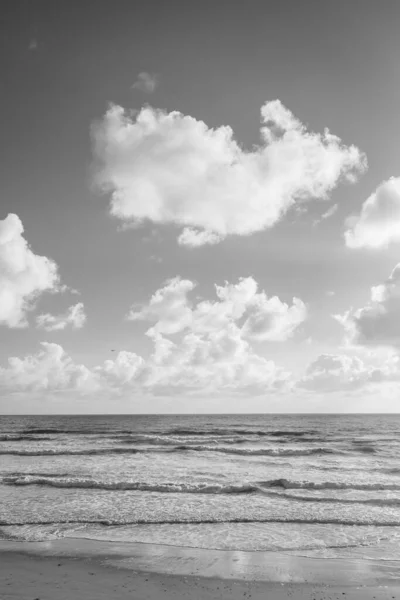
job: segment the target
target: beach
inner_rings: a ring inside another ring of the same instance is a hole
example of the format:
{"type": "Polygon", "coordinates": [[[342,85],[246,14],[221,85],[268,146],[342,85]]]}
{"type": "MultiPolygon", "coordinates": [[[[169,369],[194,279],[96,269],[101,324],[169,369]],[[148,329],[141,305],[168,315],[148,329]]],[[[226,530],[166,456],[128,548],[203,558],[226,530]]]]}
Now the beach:
{"type": "Polygon", "coordinates": [[[0,442],[0,599],[50,600],[113,598],[205,598],[294,598],[316,600],[343,598],[400,598],[400,521],[399,418],[380,416],[215,416],[100,417],[12,417],[2,419],[0,442]]]}
{"type": "MultiPolygon", "coordinates": [[[[288,581],[284,582],[213,577],[204,577],[200,575],[186,575],[136,570],[134,561],[130,563],[130,568],[109,560],[102,556],[79,556],[71,557],[40,554],[13,549],[8,551],[3,549],[0,553],[0,599],[5,600],[69,600],[77,598],[84,600],[122,600],[128,598],[139,600],[155,600],[163,598],[167,600],[207,600],[228,599],[236,600],[246,598],[254,600],[268,599],[279,600],[291,599],[306,600],[333,600],[341,598],[359,600],[400,598],[400,585],[391,579],[380,579],[367,585],[350,583],[344,573],[342,583],[328,584],[321,581],[288,581]]],[[[331,564],[331,572],[339,582],[341,576],[340,569],[331,564]]],[[[312,577],[317,579],[324,574],[314,570],[312,577]]]]}

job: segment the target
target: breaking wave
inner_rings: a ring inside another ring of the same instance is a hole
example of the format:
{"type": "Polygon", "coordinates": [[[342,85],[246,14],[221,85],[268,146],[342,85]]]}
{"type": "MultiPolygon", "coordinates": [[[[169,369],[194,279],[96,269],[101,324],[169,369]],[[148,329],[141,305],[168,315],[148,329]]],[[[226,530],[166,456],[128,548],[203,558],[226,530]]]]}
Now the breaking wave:
{"type": "Polygon", "coordinates": [[[237,485],[204,484],[164,483],[160,484],[134,481],[116,481],[112,482],[98,481],[91,479],[67,478],[57,477],[57,475],[35,476],[28,475],[24,476],[7,476],[2,478],[2,483],[8,485],[20,486],[37,485],[61,488],[85,488],[105,490],[133,490],[164,493],[182,493],[205,494],[242,494],[257,492],[257,487],[249,484],[237,485]]]}
{"type": "Polygon", "coordinates": [[[258,484],[261,488],[270,488],[297,489],[320,490],[324,489],[341,490],[359,490],[363,491],[386,490],[400,490],[400,484],[390,483],[370,483],[362,484],[363,483],[328,482],[293,481],[282,478],[282,479],[269,480],[258,484]]]}

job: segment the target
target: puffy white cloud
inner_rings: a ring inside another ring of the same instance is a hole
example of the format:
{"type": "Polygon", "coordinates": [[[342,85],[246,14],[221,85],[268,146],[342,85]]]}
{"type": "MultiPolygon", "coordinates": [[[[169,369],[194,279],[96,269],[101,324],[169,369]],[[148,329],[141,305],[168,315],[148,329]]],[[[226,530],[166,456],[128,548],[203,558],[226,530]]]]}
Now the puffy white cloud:
{"type": "Polygon", "coordinates": [[[352,182],[366,166],[365,156],[354,146],[344,146],[338,137],[325,130],[323,134],[311,133],[278,99],[264,105],[261,110],[261,144],[250,151],[244,151],[234,139],[232,129],[227,126],[211,129],[203,122],[175,111],[170,113],[147,106],[139,111],[127,114],[121,106],[111,106],[102,121],[93,126],[93,150],[97,165],[95,181],[102,190],[111,193],[110,214],[128,223],[140,224],[147,220],[160,224],[173,224],[185,228],[179,237],[179,243],[193,247],[208,243],[216,243],[230,234],[246,235],[269,228],[276,224],[293,204],[316,198],[325,200],[342,178],[352,182]]]}
{"type": "Polygon", "coordinates": [[[156,75],[145,72],[140,72],[136,80],[132,85],[131,88],[147,93],[151,93],[154,92],[158,84],[156,75]]]}
{"type": "Polygon", "coordinates": [[[387,381],[400,381],[400,358],[396,355],[389,356],[382,364],[376,365],[367,364],[357,356],[342,355],[322,354],[308,366],[306,373],[297,383],[298,387],[317,392],[333,392],[360,389],[368,384],[381,383],[387,381]]]}
{"type": "Polygon", "coordinates": [[[97,384],[93,375],[84,365],[75,364],[72,360],[58,344],[42,342],[42,349],[36,354],[26,356],[22,358],[12,357],[8,359],[8,366],[0,368],[0,386],[14,391],[23,391],[27,392],[42,391],[54,392],[59,391],[66,391],[89,392],[97,389],[97,384]]]}
{"type": "Polygon", "coordinates": [[[289,380],[289,374],[275,364],[273,360],[268,360],[254,352],[248,341],[243,339],[238,328],[232,324],[224,329],[201,334],[190,331],[182,336],[175,342],[161,335],[154,336],[155,350],[147,365],[147,370],[144,374],[144,386],[158,393],[168,394],[180,391],[206,393],[215,393],[228,392],[233,393],[250,392],[254,394],[260,394],[283,389],[289,380]]]}
{"type": "Polygon", "coordinates": [[[196,287],[192,281],[175,278],[166,282],[165,286],[155,292],[148,303],[141,307],[133,307],[127,317],[132,320],[146,320],[153,323],[146,333],[154,342],[154,352],[141,372],[142,383],[145,387],[165,393],[179,389],[188,391],[221,390],[237,391],[250,390],[254,393],[262,393],[268,390],[281,388],[287,383],[289,375],[270,361],[256,353],[250,343],[256,341],[281,341],[290,337],[307,316],[306,307],[301,300],[294,298],[291,306],[276,297],[268,298],[265,292],[258,292],[257,283],[252,277],[240,279],[238,283],[215,286],[217,301],[202,300],[195,303],[188,296],[196,287]]]}
{"type": "Polygon", "coordinates": [[[189,280],[183,280],[177,277],[169,281],[152,296],[148,304],[141,307],[132,307],[127,319],[155,321],[154,326],[148,330],[148,335],[171,334],[186,331],[202,334],[216,332],[231,325],[238,329],[242,338],[263,341],[282,341],[291,337],[298,326],[306,319],[307,311],[305,304],[299,298],[293,298],[292,306],[283,302],[276,296],[269,298],[264,291],[258,293],[258,283],[251,277],[243,278],[236,284],[227,283],[223,286],[215,286],[217,300],[213,302],[209,301],[201,301],[194,305],[187,296],[195,287],[195,283],[189,280]]]}
{"type": "Polygon", "coordinates": [[[192,317],[192,313],[191,306],[188,301],[187,294],[194,289],[195,285],[191,280],[183,280],[177,277],[168,281],[165,286],[154,293],[147,305],[141,307],[133,306],[127,317],[130,320],[140,320],[157,321],[153,329],[156,333],[172,334],[180,331],[190,324],[192,317]]]}
{"type": "Polygon", "coordinates": [[[36,301],[40,294],[46,291],[58,291],[60,282],[56,263],[48,258],[34,254],[23,236],[24,230],[22,223],[18,216],[10,213],[4,220],[0,220],[0,325],[4,324],[10,327],[23,327],[27,325],[26,313],[33,309],[36,301]]]}
{"type": "Polygon", "coordinates": [[[353,248],[369,247],[370,248],[378,248],[387,247],[390,242],[400,242],[400,177],[395,178],[393,177],[388,180],[383,182],[369,198],[363,204],[360,214],[354,217],[350,217],[347,221],[348,228],[345,233],[345,240],[348,247],[353,248]]]}
{"type": "Polygon", "coordinates": [[[143,358],[134,353],[126,351],[119,351],[115,360],[106,360],[103,365],[95,368],[94,371],[99,378],[103,381],[103,386],[106,385],[120,387],[129,384],[134,384],[145,366],[145,362],[143,358]]]}
{"type": "Polygon", "coordinates": [[[41,328],[49,332],[63,330],[69,325],[74,329],[79,329],[83,327],[87,319],[84,309],[84,304],[81,302],[69,307],[65,313],[58,315],[53,315],[48,313],[39,315],[36,317],[36,321],[38,328],[41,328]]]}
{"type": "Polygon", "coordinates": [[[389,346],[400,347],[400,262],[393,270],[389,278],[383,284],[371,287],[370,302],[366,306],[356,309],[352,309],[341,315],[335,317],[345,328],[349,342],[362,345],[389,346]]]}

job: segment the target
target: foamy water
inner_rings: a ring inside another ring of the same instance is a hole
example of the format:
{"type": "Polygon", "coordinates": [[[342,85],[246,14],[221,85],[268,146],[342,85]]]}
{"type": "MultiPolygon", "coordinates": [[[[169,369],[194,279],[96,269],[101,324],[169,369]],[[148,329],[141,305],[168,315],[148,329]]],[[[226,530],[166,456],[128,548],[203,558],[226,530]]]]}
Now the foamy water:
{"type": "Polygon", "coordinates": [[[77,537],[102,540],[153,543],[204,548],[281,551],[320,557],[355,556],[369,558],[400,559],[400,416],[337,416],[217,415],[208,416],[1,417],[0,425],[0,534],[3,538],[22,540],[43,540],[61,537],[77,537]]]}

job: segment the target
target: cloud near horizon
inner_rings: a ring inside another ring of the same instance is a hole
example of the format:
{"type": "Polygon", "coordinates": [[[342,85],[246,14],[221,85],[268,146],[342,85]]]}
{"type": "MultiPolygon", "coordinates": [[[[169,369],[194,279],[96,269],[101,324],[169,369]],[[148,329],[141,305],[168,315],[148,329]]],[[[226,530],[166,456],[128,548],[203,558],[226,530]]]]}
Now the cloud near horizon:
{"type": "Polygon", "coordinates": [[[357,356],[326,354],[321,354],[307,367],[305,375],[297,382],[297,387],[314,392],[325,393],[329,393],[361,389],[369,384],[375,384],[385,382],[400,381],[400,359],[398,355],[392,355],[377,365],[366,364],[361,358],[357,356]]]}
{"type": "Polygon", "coordinates": [[[27,314],[34,309],[37,300],[42,293],[62,291],[57,264],[52,260],[44,256],[36,255],[32,250],[23,235],[24,227],[19,217],[15,214],[9,214],[4,220],[0,220],[0,323],[11,328],[19,328],[28,326],[27,314]]]}
{"type": "Polygon", "coordinates": [[[146,333],[153,343],[152,353],[147,359],[128,351],[120,351],[114,360],[109,360],[90,370],[82,365],[75,365],[59,345],[44,343],[40,353],[22,359],[11,358],[7,367],[0,370],[0,385],[18,389],[70,389],[75,381],[75,391],[85,393],[98,390],[121,392],[128,390],[148,391],[154,394],[167,395],[178,393],[252,393],[256,395],[287,389],[290,374],[257,352],[252,343],[264,341],[282,342],[292,336],[307,315],[306,307],[300,299],[295,298],[290,306],[276,297],[268,298],[265,292],[258,292],[257,283],[252,277],[240,279],[238,283],[215,286],[217,300],[192,302],[187,295],[195,289],[194,282],[177,278],[170,280],[151,297],[148,303],[139,307],[133,307],[127,318],[133,321],[143,320],[152,323],[146,333]]]}
{"type": "Polygon", "coordinates": [[[169,113],[149,106],[127,113],[121,106],[111,105],[103,119],[92,126],[93,151],[95,166],[94,182],[103,192],[111,194],[110,214],[126,223],[139,225],[147,221],[157,224],[173,224],[184,229],[178,237],[179,244],[193,247],[217,243],[229,235],[247,235],[270,228],[280,221],[292,205],[316,199],[327,200],[331,192],[342,180],[352,182],[366,169],[366,157],[357,147],[344,145],[338,137],[325,130],[323,134],[311,132],[278,100],[265,103],[261,108],[260,146],[245,152],[235,140],[233,130],[228,125],[212,129],[203,122],[175,111],[169,113]]]}

